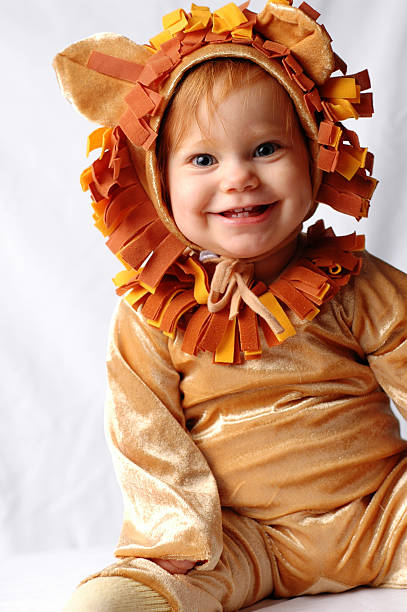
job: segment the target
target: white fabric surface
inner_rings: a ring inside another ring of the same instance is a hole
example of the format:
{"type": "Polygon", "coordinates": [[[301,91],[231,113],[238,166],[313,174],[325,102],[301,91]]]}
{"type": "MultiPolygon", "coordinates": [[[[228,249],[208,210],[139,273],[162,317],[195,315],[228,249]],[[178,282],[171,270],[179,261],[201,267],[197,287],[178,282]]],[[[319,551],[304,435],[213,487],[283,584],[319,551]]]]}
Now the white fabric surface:
{"type": "MultiPolygon", "coordinates": [[[[17,555],[0,563],[0,612],[61,612],[71,593],[83,577],[111,563],[109,549],[88,549],[74,552],[63,550],[39,553],[17,555]]],[[[326,594],[315,596],[305,596],[288,600],[265,600],[245,609],[245,612],[307,612],[405,612],[407,605],[407,591],[394,589],[382,589],[360,588],[348,592],[337,594],[326,594]]]]}
{"type": "MultiPolygon", "coordinates": [[[[50,63],[54,54],[72,42],[99,31],[115,31],[142,43],[161,29],[161,15],[182,5],[178,0],[151,0],[147,3],[124,0],[114,3],[109,0],[18,0],[1,3],[2,94],[1,98],[2,136],[0,143],[2,174],[0,258],[2,274],[0,373],[1,413],[0,448],[0,554],[6,556],[58,549],[95,546],[114,547],[121,521],[121,500],[103,438],[104,355],[109,318],[115,302],[111,278],[121,267],[104,246],[100,235],[92,226],[89,197],[81,193],[77,177],[86,165],[84,150],[87,135],[94,127],[74,112],[60,94],[50,63]]],[[[370,219],[359,224],[356,229],[368,235],[368,249],[401,269],[407,269],[406,155],[407,151],[406,107],[407,83],[405,79],[407,4],[399,1],[309,0],[312,5],[323,13],[322,21],[334,37],[336,51],[347,60],[350,73],[369,67],[375,94],[376,118],[357,122],[362,142],[376,154],[375,176],[382,180],[373,201],[370,219]]],[[[15,595],[30,577],[43,586],[42,572],[54,570],[52,555],[44,566],[23,562],[23,578],[20,558],[5,562],[3,570],[15,569],[15,595]]],[[[340,233],[352,231],[357,224],[321,206],[319,212],[340,233]]],[[[70,575],[74,582],[92,569],[93,557],[79,556],[70,575]]],[[[393,601],[387,608],[395,610],[400,593],[377,595],[368,590],[362,601],[393,601]]],[[[55,587],[68,588],[65,578],[52,575],[55,587]]],[[[344,608],[349,606],[346,594],[334,600],[344,608]]],[[[300,609],[294,601],[279,606],[288,610],[300,609]]],[[[264,1],[255,0],[250,8],[261,10],[264,1]]],[[[51,591],[40,587],[39,595],[45,599],[51,591]]],[[[213,9],[225,4],[227,0],[210,3],[213,9]]]]}

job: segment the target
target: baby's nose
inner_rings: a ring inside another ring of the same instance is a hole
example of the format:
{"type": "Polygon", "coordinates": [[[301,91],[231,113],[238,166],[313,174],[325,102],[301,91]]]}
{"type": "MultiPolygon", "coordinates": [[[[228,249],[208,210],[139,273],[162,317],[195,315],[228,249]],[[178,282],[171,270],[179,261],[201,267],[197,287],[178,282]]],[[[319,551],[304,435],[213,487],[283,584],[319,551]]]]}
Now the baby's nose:
{"type": "Polygon", "coordinates": [[[236,162],[227,165],[224,169],[220,184],[221,191],[226,192],[242,192],[248,190],[255,189],[259,184],[259,179],[250,164],[246,164],[243,162],[236,162]]]}

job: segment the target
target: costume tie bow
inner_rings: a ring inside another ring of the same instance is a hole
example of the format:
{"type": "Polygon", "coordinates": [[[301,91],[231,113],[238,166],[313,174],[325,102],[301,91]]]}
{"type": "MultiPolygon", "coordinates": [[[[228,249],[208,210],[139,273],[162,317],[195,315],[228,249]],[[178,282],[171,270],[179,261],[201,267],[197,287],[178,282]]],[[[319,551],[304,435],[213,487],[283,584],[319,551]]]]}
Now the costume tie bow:
{"type": "Polygon", "coordinates": [[[210,289],[207,304],[208,310],[212,313],[216,313],[224,309],[229,305],[229,319],[232,320],[237,316],[241,301],[242,301],[253,311],[263,318],[274,333],[275,334],[281,334],[284,330],[280,323],[252,291],[249,287],[254,276],[254,262],[245,263],[239,260],[215,255],[207,251],[201,253],[201,261],[216,263],[214,274],[210,285],[210,289]]]}

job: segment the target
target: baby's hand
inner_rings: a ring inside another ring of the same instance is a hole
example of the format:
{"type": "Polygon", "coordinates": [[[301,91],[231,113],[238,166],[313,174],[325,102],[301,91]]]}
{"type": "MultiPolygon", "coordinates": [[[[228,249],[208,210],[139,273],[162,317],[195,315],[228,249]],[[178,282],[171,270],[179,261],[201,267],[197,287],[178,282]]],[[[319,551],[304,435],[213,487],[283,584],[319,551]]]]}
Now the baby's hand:
{"type": "Polygon", "coordinates": [[[164,559],[156,558],[152,558],[151,561],[152,561],[167,571],[172,574],[185,574],[195,566],[196,562],[185,560],[164,559]]]}

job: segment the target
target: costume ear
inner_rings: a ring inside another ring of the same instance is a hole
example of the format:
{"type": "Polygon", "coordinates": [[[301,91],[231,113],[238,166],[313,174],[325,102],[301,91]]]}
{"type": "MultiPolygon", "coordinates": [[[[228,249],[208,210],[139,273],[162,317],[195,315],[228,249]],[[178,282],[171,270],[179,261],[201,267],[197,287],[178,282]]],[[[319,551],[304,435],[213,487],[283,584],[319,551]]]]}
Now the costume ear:
{"type": "Polygon", "coordinates": [[[290,49],[298,59],[309,77],[318,85],[322,85],[335,69],[335,58],[331,48],[331,39],[323,26],[316,23],[319,14],[308,6],[308,10],[295,8],[288,4],[281,4],[271,0],[258,15],[256,29],[269,39],[284,45],[290,49]]]}
{"type": "Polygon", "coordinates": [[[110,127],[117,125],[120,117],[127,107],[124,97],[134,88],[134,83],[103,74],[87,67],[87,63],[92,52],[97,52],[139,64],[144,65],[151,54],[144,46],[136,44],[128,38],[110,33],[102,33],[82,40],[70,46],[56,56],[53,63],[62,92],[78,111],[89,119],[103,125],[110,127]]]}

